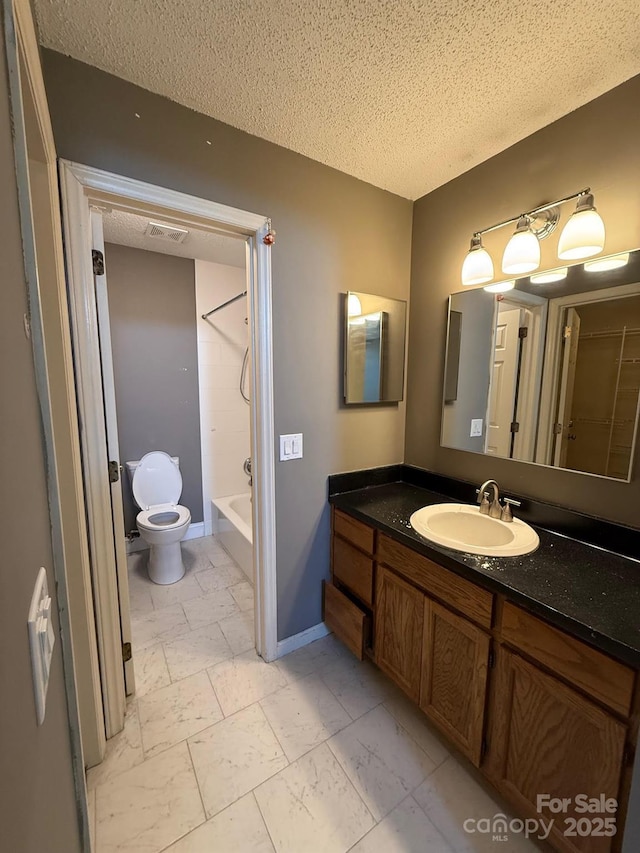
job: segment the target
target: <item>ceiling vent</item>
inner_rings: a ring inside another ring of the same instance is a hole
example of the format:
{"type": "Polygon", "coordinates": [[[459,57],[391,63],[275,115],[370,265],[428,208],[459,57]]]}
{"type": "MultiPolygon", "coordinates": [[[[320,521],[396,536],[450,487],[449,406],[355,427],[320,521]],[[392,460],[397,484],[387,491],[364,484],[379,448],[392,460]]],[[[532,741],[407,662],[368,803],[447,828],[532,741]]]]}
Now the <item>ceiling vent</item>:
{"type": "Polygon", "coordinates": [[[145,235],[153,238],[160,239],[174,243],[183,243],[189,232],[188,230],[150,221],[145,231],[145,235]]]}

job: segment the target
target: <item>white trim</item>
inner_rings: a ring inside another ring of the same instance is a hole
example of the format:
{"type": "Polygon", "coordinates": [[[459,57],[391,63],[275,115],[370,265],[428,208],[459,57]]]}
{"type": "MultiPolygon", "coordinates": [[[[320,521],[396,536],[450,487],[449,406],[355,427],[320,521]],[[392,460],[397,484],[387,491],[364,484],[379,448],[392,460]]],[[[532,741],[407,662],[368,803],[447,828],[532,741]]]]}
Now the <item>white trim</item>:
{"type": "Polygon", "coordinates": [[[61,188],[71,323],[74,345],[74,355],[86,502],[91,552],[91,578],[93,583],[106,735],[110,738],[123,729],[126,703],[122,661],[122,649],[114,533],[111,505],[111,490],[107,468],[107,439],[102,382],[102,374],[92,260],[92,237],[89,201],[80,182],[71,171],[63,168],[61,174],[61,188]]]}
{"type": "Polygon", "coordinates": [[[331,632],[323,621],[299,633],[277,642],[277,658],[280,658],[298,649],[326,636],[331,632]]]}
{"type": "MultiPolygon", "coordinates": [[[[93,275],[100,360],[103,379],[102,384],[108,459],[110,464],[115,463],[119,470],[123,471],[120,458],[110,324],[108,297],[108,285],[106,272],[103,268],[102,274],[93,275]]],[[[110,506],[116,566],[116,577],[120,619],[120,640],[122,645],[132,643],[129,584],[124,525],[122,479],[122,474],[117,481],[109,484],[110,506]]],[[[103,258],[105,253],[102,212],[96,209],[90,209],[91,248],[100,252],[103,258]]],[[[124,664],[125,686],[126,695],[135,695],[135,679],[134,662],[130,657],[124,664]]]]}
{"type": "Polygon", "coordinates": [[[262,242],[271,225],[264,220],[261,228],[248,240],[246,265],[249,321],[251,337],[251,384],[252,392],[251,419],[251,442],[253,465],[253,542],[256,649],[268,663],[277,657],[276,522],[275,511],[275,441],[273,379],[271,250],[262,242]]]}
{"type": "MultiPolygon", "coordinates": [[[[76,688],[72,626],[69,604],[69,587],[66,566],[69,529],[78,531],[78,544],[72,557],[87,567],[81,484],[76,475],[73,491],[79,500],[73,509],[69,493],[63,494],[60,486],[58,454],[62,446],[68,453],[77,476],[78,451],[72,381],[58,383],[55,389],[51,388],[45,341],[54,349],[60,345],[65,376],[69,377],[70,351],[64,316],[44,319],[39,277],[38,254],[41,266],[47,265],[49,275],[54,269],[59,307],[66,308],[66,290],[60,226],[55,147],[41,67],[38,42],[30,3],[25,0],[3,0],[3,17],[19,211],[29,309],[36,389],[41,415],[50,521],[53,567],[55,579],[72,768],[81,845],[87,851],[91,849],[82,737],[76,688]],[[31,99],[37,123],[38,142],[42,145],[41,163],[45,165],[48,185],[48,238],[41,244],[36,237],[30,185],[28,139],[25,124],[24,95],[31,99]],[[63,423],[53,421],[57,404],[59,410],[66,409],[63,423]]],[[[82,609],[82,631],[78,625],[78,636],[89,644],[90,656],[95,650],[91,629],[92,614],[88,608],[86,585],[76,602],[82,609]]],[[[101,709],[96,703],[96,728],[91,734],[92,748],[97,754],[103,747],[99,728],[101,709]]]]}
{"type": "Polygon", "coordinates": [[[126,202],[137,202],[155,207],[162,207],[170,211],[184,213],[191,218],[198,217],[221,224],[227,228],[248,236],[253,235],[265,225],[266,217],[155,185],[111,173],[62,159],[60,165],[74,174],[77,180],[88,190],[92,191],[91,196],[98,201],[102,194],[115,195],[120,205],[135,209],[137,205],[126,202]]]}
{"type": "MultiPolygon", "coordinates": [[[[60,166],[62,185],[78,185],[81,189],[85,203],[105,201],[129,210],[160,209],[173,220],[178,216],[195,226],[240,234],[247,237],[247,280],[251,349],[253,402],[252,407],[252,457],[254,461],[254,546],[256,649],[267,662],[277,657],[276,541],[275,518],[275,453],[273,391],[271,250],[262,242],[270,226],[266,217],[103,171],[62,160],[60,166]]],[[[78,207],[74,216],[69,215],[65,202],[66,241],[86,247],[82,240],[82,219],[88,215],[78,207]]],[[[95,421],[100,410],[81,404],[82,420],[95,421]]],[[[91,473],[106,483],[106,468],[100,467],[91,473]]],[[[117,598],[103,603],[115,613],[117,598]]],[[[94,385],[100,387],[99,374],[95,374],[94,385]]],[[[84,360],[81,343],[78,358],[84,360]]],[[[74,273],[69,264],[69,278],[74,273]]]]}
{"type": "Polygon", "coordinates": [[[185,541],[193,539],[205,537],[205,526],[204,522],[200,522],[196,523],[191,523],[183,540],[185,541]]]}

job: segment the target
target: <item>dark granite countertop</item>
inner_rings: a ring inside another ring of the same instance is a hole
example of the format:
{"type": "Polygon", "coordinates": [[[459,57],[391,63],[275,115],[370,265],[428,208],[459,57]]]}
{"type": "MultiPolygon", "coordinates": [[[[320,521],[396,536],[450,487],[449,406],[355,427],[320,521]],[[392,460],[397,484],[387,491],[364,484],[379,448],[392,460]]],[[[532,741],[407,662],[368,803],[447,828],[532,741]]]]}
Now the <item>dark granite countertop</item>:
{"type": "Polygon", "coordinates": [[[394,482],[331,495],[330,500],[335,506],[457,573],[493,591],[502,593],[532,612],[594,646],[635,667],[640,668],[640,562],[535,526],[540,538],[539,548],[531,554],[521,557],[484,557],[462,553],[432,543],[418,534],[409,524],[410,515],[421,506],[450,501],[450,497],[404,482],[394,482]]]}

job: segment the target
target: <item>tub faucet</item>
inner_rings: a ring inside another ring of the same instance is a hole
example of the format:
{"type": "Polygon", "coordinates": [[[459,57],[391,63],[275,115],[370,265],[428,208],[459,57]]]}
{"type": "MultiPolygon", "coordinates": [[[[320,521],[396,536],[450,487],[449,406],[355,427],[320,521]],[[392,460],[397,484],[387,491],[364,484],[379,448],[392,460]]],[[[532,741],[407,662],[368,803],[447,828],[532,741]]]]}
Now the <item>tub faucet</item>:
{"type": "Polygon", "coordinates": [[[491,479],[483,483],[478,491],[478,497],[477,501],[480,505],[480,512],[494,518],[500,519],[502,514],[502,508],[500,504],[500,499],[499,486],[495,480],[491,479]],[[486,491],[489,487],[493,487],[493,502],[489,502],[486,491]]]}
{"type": "Polygon", "coordinates": [[[249,487],[251,488],[253,484],[252,477],[252,463],[251,456],[245,459],[243,466],[243,470],[245,474],[249,477],[249,487]]]}

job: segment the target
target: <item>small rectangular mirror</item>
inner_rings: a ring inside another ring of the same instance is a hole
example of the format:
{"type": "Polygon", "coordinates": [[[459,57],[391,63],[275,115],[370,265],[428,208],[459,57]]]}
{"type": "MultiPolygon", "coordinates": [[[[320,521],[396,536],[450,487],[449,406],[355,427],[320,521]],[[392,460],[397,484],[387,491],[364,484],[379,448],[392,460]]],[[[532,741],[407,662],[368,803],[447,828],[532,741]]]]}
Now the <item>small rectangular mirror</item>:
{"type": "Polygon", "coordinates": [[[470,289],[450,295],[443,399],[441,445],[448,447],[582,472],[626,481],[630,480],[640,409],[640,250],[609,256],[516,280],[512,288],[501,293],[470,289]]]}
{"type": "Polygon", "coordinates": [[[346,404],[357,404],[398,402],[403,399],[406,321],[406,302],[359,292],[347,292],[345,304],[345,351],[344,396],[346,404]]]}

